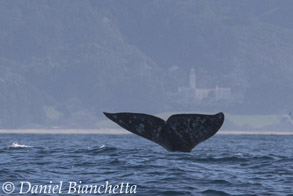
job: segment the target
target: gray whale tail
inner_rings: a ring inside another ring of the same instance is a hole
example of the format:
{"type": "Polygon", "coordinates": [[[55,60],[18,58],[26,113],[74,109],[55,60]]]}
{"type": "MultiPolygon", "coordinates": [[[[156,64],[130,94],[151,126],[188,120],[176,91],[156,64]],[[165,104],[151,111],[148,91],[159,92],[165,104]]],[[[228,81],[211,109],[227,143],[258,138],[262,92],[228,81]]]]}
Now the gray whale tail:
{"type": "Polygon", "coordinates": [[[217,114],[213,115],[197,114],[176,114],[169,117],[167,121],[151,115],[138,113],[108,113],[104,112],[105,116],[107,117],[125,129],[135,134],[145,138],[154,142],[160,145],[169,151],[191,152],[195,146],[213,136],[221,127],[224,121],[224,114],[221,112],[217,114]]]}

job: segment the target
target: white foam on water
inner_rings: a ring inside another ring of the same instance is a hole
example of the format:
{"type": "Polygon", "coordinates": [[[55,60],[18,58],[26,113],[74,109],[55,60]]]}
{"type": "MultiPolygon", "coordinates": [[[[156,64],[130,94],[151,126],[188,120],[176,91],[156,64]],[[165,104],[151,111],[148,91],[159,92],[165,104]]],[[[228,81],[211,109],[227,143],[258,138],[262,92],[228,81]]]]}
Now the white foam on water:
{"type": "Polygon", "coordinates": [[[13,142],[12,145],[8,146],[8,148],[31,148],[32,146],[25,145],[16,143],[17,142],[13,142]]]}
{"type": "Polygon", "coordinates": [[[106,145],[101,145],[100,148],[104,148],[105,146],[106,145]]]}

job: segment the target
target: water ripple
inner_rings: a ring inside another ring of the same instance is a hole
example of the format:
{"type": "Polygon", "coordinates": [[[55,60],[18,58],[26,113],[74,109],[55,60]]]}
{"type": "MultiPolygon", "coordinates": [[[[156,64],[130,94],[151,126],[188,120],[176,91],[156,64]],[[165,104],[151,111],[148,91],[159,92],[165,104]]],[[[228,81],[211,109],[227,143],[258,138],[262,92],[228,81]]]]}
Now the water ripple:
{"type": "Polygon", "coordinates": [[[200,195],[277,195],[292,195],[293,169],[293,154],[287,149],[293,149],[292,136],[277,136],[279,140],[274,140],[274,136],[258,136],[256,140],[253,136],[237,136],[221,135],[204,142],[194,149],[192,153],[168,152],[159,146],[146,140],[130,135],[109,136],[101,135],[85,135],[81,136],[71,135],[18,135],[2,134],[0,140],[0,182],[8,181],[17,182],[21,180],[28,180],[36,182],[45,182],[49,180],[72,180],[96,183],[108,180],[115,182],[128,182],[138,185],[137,195],[200,195]]]}

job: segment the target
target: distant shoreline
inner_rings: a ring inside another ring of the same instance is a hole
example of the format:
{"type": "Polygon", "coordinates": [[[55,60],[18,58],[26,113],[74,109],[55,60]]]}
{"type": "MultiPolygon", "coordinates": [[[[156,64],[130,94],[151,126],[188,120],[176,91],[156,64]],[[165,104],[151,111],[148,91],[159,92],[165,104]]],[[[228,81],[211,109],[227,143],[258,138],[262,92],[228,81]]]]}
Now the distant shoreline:
{"type": "MultiPolygon", "coordinates": [[[[127,131],[122,129],[0,129],[0,134],[5,134],[9,133],[18,134],[129,134],[131,133],[127,131]]],[[[224,130],[226,131],[220,131],[216,134],[233,135],[293,135],[293,130],[292,132],[284,131],[235,131],[237,130],[232,131],[228,131],[224,130]]]]}
{"type": "Polygon", "coordinates": [[[0,134],[2,133],[6,133],[25,134],[128,134],[129,132],[125,131],[127,130],[119,129],[0,129],[0,134]]]}

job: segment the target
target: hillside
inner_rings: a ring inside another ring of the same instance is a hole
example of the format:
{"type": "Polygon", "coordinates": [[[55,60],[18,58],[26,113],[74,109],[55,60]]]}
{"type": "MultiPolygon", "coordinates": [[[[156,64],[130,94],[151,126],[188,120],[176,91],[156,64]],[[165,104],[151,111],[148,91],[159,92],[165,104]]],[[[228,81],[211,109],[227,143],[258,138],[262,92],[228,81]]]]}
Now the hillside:
{"type": "Polygon", "coordinates": [[[293,22],[289,19],[291,15],[290,9],[291,1],[278,2],[270,0],[264,5],[261,1],[145,1],[80,1],[72,0],[56,1],[35,0],[31,1],[0,1],[0,128],[50,128],[54,127],[71,128],[100,128],[103,118],[102,111],[125,111],[157,113],[177,111],[202,111],[211,112],[222,111],[234,114],[257,115],[271,115],[287,113],[292,110],[293,72],[292,60],[293,34],[293,22]],[[223,103],[221,101],[210,104],[203,102],[196,105],[173,104],[168,97],[168,93],[178,91],[178,87],[188,85],[190,68],[195,68],[198,88],[215,88],[217,85],[230,88],[234,97],[232,101],[223,103]]]}

